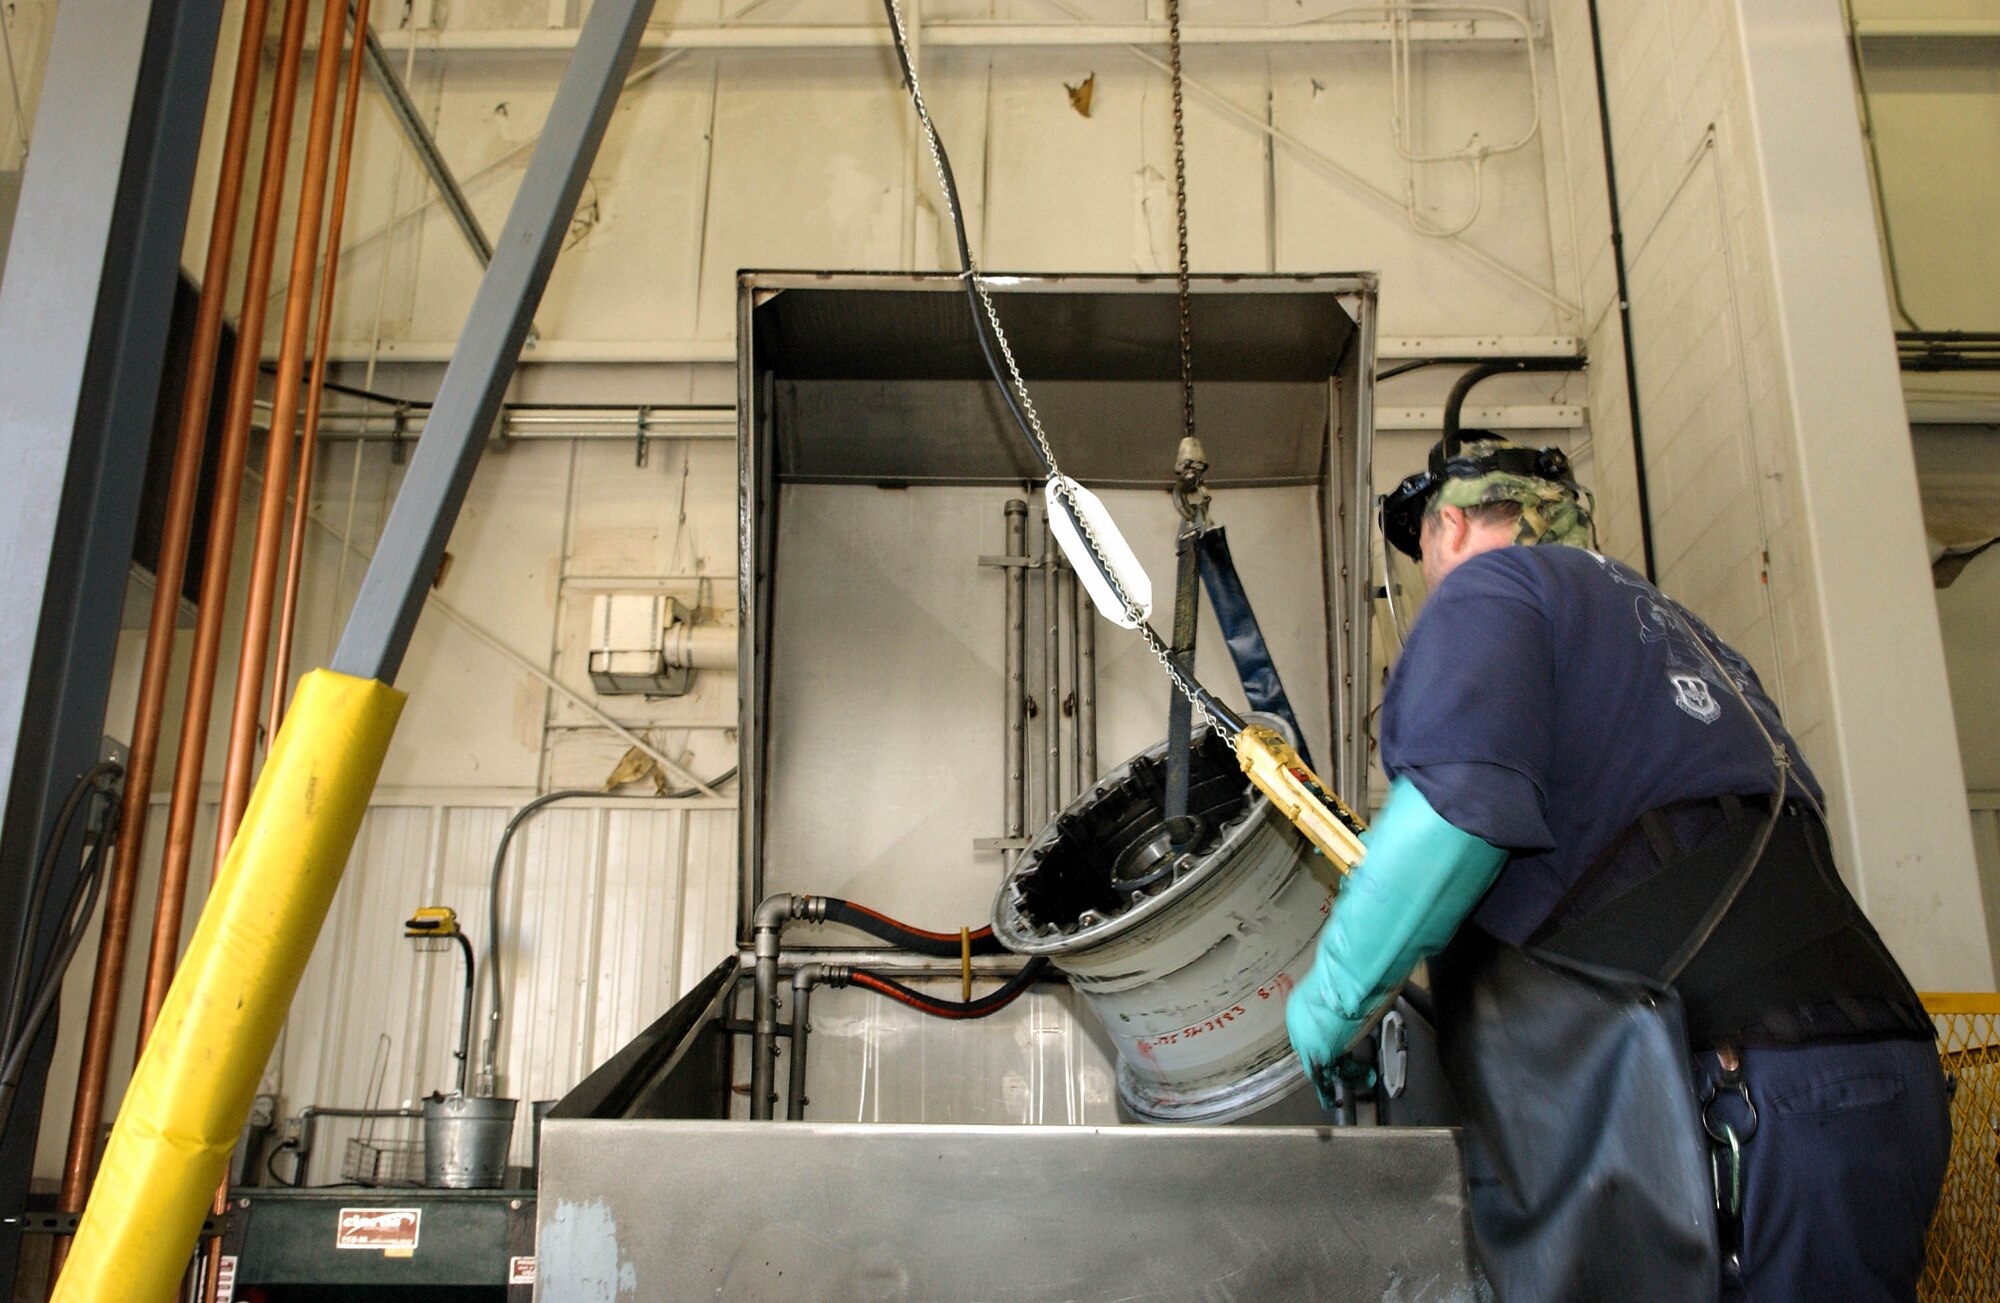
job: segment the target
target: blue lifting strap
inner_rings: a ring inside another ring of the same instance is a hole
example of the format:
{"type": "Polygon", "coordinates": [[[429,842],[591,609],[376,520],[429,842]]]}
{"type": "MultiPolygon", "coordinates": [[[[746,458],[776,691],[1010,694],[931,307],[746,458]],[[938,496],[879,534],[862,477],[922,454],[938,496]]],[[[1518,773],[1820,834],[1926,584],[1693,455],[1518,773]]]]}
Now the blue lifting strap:
{"type": "Polygon", "coordinates": [[[1217,620],[1242,683],[1250,710],[1274,714],[1285,720],[1298,740],[1298,753],[1310,769],[1312,763],[1306,743],[1230,553],[1223,528],[1217,527],[1204,531],[1199,538],[1199,568],[1217,620]]]}

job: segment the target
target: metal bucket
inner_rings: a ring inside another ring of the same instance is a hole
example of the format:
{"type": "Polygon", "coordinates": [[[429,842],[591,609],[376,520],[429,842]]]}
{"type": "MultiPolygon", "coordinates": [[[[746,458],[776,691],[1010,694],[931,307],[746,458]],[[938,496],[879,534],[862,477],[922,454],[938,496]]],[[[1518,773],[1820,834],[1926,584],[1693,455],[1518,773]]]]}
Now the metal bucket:
{"type": "Polygon", "coordinates": [[[504,1183],[518,1101],[510,1098],[453,1097],[427,1099],[424,1104],[425,1184],[432,1188],[466,1189],[500,1188],[504,1183]]]}
{"type": "Polygon", "coordinates": [[[1108,1032],[1118,1052],[1117,1079],[1121,1101],[1134,1116],[1150,1122],[1221,1123],[1262,1111],[1305,1085],[1305,1072],[1288,1044],[1285,997],[1312,963],[1314,942],[1331,909],[1332,891],[1310,873],[1311,845],[1248,783],[1223,739],[1205,731],[1194,742],[1189,808],[1197,826],[1191,844],[1177,856],[1164,823],[1165,743],[1150,749],[1109,774],[1041,830],[1003,882],[995,910],[994,935],[1016,953],[1047,956],[1066,973],[1108,1032]]]}

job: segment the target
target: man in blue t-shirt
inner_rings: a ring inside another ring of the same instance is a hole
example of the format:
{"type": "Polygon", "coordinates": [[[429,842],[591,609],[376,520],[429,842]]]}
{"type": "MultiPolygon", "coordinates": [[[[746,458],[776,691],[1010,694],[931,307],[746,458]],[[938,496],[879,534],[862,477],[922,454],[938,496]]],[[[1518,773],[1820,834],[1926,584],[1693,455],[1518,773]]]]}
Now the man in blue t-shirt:
{"type": "MultiPolygon", "coordinates": [[[[1420,561],[1431,595],[1389,680],[1381,709],[1381,757],[1392,787],[1287,1014],[1294,1046],[1325,1094],[1337,1076],[1362,1073],[1347,1058],[1418,963],[1439,956],[1440,1038],[1452,1070],[1453,1009],[1508,1010],[1459,955],[1512,946],[1671,984],[1681,1001],[1699,1106],[1640,1121],[1642,1131],[1704,1123],[1717,1142],[1720,1293],[1758,1299],[1911,1299],[1949,1148],[1947,1097],[1928,1016],[1832,868],[1819,787],[1746,660],[1639,575],[1594,551],[1588,506],[1559,451],[1520,448],[1470,431],[1388,499],[1383,520],[1391,542],[1420,561]],[[1476,989],[1462,1000],[1443,998],[1458,972],[1476,989]]],[[[1475,1241],[1503,1297],[1603,1297],[1616,1267],[1551,1281],[1535,1274],[1554,1257],[1520,1241],[1544,1221],[1504,1172],[1485,1180],[1514,1125],[1527,1129],[1577,1085],[1555,1061],[1539,1098],[1464,1100],[1475,1241]]],[[[1623,1297],[1650,1297],[1645,1280],[1619,1286],[1623,1297]]],[[[1462,1092],[1490,1078],[1452,1072],[1462,1092]]]]}

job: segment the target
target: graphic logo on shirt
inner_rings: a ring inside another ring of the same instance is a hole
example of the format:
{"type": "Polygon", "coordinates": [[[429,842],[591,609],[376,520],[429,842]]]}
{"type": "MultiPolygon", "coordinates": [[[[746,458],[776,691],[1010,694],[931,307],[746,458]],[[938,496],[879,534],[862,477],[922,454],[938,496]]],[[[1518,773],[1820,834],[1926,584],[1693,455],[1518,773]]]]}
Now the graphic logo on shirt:
{"type": "Polygon", "coordinates": [[[1697,675],[1685,674],[1670,674],[1669,678],[1675,690],[1676,704],[1682,711],[1705,725],[1714,723],[1721,715],[1721,706],[1714,698],[1706,681],[1697,675]]]}

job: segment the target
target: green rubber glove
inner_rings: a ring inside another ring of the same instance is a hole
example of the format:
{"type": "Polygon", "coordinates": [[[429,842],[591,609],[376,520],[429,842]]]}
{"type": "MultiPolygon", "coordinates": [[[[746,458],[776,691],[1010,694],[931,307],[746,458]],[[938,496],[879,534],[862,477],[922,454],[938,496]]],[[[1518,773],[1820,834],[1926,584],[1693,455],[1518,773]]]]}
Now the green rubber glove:
{"type": "Polygon", "coordinates": [[[1368,854],[1342,885],[1317,946],[1314,965],[1288,997],[1287,1031],[1326,1107],[1332,1108],[1335,1081],[1365,1079],[1365,1072],[1342,1071],[1344,1058],[1386,1009],[1418,963],[1442,950],[1494,881],[1507,853],[1445,821],[1407,779],[1397,778],[1379,816],[1362,839],[1368,854]]]}

